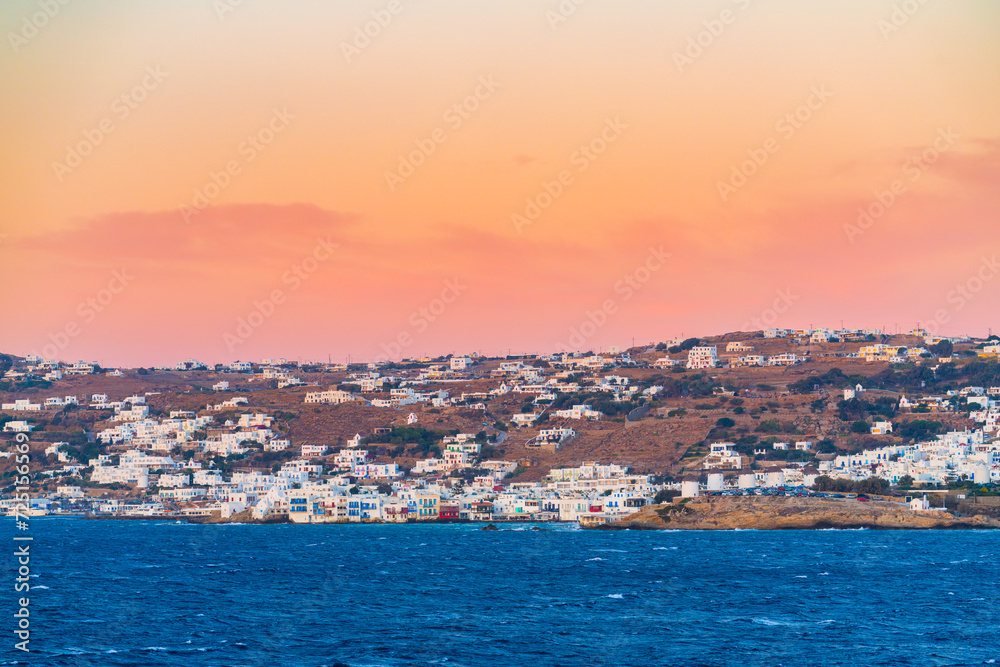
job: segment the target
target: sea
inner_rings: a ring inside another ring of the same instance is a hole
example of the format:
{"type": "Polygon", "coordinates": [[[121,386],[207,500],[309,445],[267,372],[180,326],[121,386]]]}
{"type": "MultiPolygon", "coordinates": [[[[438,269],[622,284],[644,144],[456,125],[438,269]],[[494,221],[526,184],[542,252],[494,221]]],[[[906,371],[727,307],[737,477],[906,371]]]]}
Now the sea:
{"type": "Polygon", "coordinates": [[[10,548],[5,563],[2,665],[89,666],[469,666],[832,665],[986,665],[1000,660],[1000,531],[891,531],[855,530],[695,532],[673,531],[587,531],[568,525],[499,524],[499,531],[483,531],[481,524],[389,525],[200,525],[159,521],[95,521],[65,516],[31,520],[30,654],[14,649],[17,601],[13,519],[4,520],[2,534],[10,548]]]}

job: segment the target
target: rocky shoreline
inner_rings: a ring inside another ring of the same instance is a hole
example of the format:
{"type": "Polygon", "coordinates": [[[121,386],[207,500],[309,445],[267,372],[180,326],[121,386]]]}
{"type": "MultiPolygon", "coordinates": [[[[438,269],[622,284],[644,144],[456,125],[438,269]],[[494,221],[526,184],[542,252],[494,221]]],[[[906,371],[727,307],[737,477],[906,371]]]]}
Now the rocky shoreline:
{"type": "Polygon", "coordinates": [[[900,503],[831,499],[782,497],[700,497],[676,503],[650,506],[613,522],[594,527],[605,530],[762,530],[817,529],[977,529],[1000,528],[1000,520],[984,516],[962,517],[943,511],[917,512],[900,503]]]}

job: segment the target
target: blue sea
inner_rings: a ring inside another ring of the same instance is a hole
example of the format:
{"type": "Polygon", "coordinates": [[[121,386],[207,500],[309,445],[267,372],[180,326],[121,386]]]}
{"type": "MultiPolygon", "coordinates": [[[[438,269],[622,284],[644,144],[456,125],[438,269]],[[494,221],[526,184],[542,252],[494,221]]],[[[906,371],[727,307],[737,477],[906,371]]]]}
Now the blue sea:
{"type": "MultiPolygon", "coordinates": [[[[1000,532],[972,531],[595,532],[559,525],[540,531],[502,524],[499,532],[483,532],[480,525],[193,525],[178,523],[42,518],[32,520],[31,654],[14,651],[14,556],[4,558],[8,609],[1,664],[61,666],[450,666],[849,665],[984,665],[1000,660],[1000,532]]],[[[13,521],[6,519],[2,536],[13,546],[13,521]]]]}

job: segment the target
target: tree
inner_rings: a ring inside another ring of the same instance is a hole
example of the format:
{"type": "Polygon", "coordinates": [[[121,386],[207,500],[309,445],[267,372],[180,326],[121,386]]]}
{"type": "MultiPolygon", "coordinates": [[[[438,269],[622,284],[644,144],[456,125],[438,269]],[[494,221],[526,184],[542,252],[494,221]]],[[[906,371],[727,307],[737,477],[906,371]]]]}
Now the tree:
{"type": "Polygon", "coordinates": [[[861,434],[870,432],[871,425],[865,420],[856,420],[851,425],[851,432],[861,434]]]}
{"type": "Polygon", "coordinates": [[[716,421],[716,426],[723,428],[731,428],[735,426],[735,422],[732,418],[724,417],[716,421]]]}
{"type": "Polygon", "coordinates": [[[680,494],[679,490],[669,489],[662,489],[653,497],[654,504],[661,504],[669,502],[674,498],[679,496],[680,494]]]}
{"type": "Polygon", "coordinates": [[[696,338],[689,338],[681,342],[680,346],[681,351],[687,351],[700,344],[700,339],[696,338]]]}
{"type": "Polygon", "coordinates": [[[928,439],[928,437],[940,433],[945,429],[941,422],[933,420],[914,420],[904,423],[901,427],[894,429],[895,433],[908,440],[921,441],[928,439]]]}
{"type": "Polygon", "coordinates": [[[913,477],[909,475],[904,475],[900,477],[897,483],[898,488],[903,489],[909,489],[913,487],[914,481],[913,477]]]}
{"type": "Polygon", "coordinates": [[[813,487],[816,490],[822,492],[849,492],[853,491],[854,482],[844,479],[834,479],[825,475],[823,475],[816,478],[813,487]]]}
{"type": "Polygon", "coordinates": [[[859,493],[879,495],[888,493],[890,489],[890,485],[888,481],[879,477],[870,477],[855,483],[855,493],[859,493]]]}
{"type": "Polygon", "coordinates": [[[816,452],[822,454],[836,453],[837,450],[834,441],[830,439],[825,439],[818,442],[816,446],[816,452]]]}
{"type": "Polygon", "coordinates": [[[930,351],[940,357],[951,357],[954,352],[954,348],[953,344],[950,340],[944,339],[929,347],[930,351]]]}
{"type": "Polygon", "coordinates": [[[769,419],[761,422],[756,429],[757,432],[768,433],[779,433],[782,431],[782,427],[780,423],[777,419],[769,419]]]}

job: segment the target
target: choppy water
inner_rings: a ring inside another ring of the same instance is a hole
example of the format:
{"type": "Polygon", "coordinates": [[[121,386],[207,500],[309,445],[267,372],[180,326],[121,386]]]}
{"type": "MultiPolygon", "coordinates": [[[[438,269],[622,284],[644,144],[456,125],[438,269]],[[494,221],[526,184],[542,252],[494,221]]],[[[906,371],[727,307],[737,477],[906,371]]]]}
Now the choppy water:
{"type": "MultiPolygon", "coordinates": [[[[783,532],[592,532],[557,526],[548,531],[510,530],[483,532],[475,525],[331,526],[205,526],[152,522],[98,522],[65,518],[33,520],[32,654],[13,652],[13,619],[8,618],[0,664],[133,666],[424,665],[983,665],[1000,658],[1000,532],[787,531],[783,532]]],[[[15,609],[13,557],[4,560],[5,609],[15,609]]],[[[11,545],[12,522],[7,519],[1,536],[11,545]]]]}

